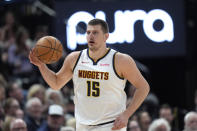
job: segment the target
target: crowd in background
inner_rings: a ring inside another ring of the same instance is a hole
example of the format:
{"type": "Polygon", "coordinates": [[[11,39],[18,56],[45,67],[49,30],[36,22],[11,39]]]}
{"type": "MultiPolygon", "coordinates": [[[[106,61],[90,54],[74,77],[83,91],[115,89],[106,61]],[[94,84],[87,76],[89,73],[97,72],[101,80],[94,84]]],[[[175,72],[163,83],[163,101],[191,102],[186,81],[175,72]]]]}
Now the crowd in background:
{"type": "MultiPolygon", "coordinates": [[[[74,131],[76,122],[74,116],[73,89],[72,84],[65,85],[61,90],[52,90],[43,80],[37,68],[30,63],[28,57],[29,52],[39,38],[50,34],[46,25],[38,25],[35,30],[33,37],[31,37],[28,29],[15,19],[13,12],[8,11],[5,15],[3,23],[0,28],[0,131],[18,131],[15,129],[20,128],[25,131],[74,131]]],[[[140,108],[130,119],[128,125],[128,131],[197,131],[197,91],[194,98],[195,106],[193,110],[185,110],[180,114],[184,115],[179,117],[177,109],[167,104],[160,103],[157,97],[154,93],[150,93],[146,100],[140,108]]],[[[61,65],[66,55],[64,52],[62,59],[57,63],[48,66],[56,71],[57,71],[61,65]]],[[[128,103],[132,98],[135,88],[128,84],[128,89],[126,92],[128,96],[128,103]]]]}

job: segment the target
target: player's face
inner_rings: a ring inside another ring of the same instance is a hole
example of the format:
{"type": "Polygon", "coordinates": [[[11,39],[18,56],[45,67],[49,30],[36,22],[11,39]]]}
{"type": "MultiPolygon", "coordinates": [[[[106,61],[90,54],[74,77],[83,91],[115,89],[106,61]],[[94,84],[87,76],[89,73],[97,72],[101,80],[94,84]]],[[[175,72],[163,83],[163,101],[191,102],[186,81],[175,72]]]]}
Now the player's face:
{"type": "Polygon", "coordinates": [[[108,33],[104,33],[101,28],[101,25],[89,25],[88,24],[86,33],[86,37],[88,44],[88,46],[90,50],[95,51],[104,46],[106,46],[106,41],[108,37],[108,33]]]}

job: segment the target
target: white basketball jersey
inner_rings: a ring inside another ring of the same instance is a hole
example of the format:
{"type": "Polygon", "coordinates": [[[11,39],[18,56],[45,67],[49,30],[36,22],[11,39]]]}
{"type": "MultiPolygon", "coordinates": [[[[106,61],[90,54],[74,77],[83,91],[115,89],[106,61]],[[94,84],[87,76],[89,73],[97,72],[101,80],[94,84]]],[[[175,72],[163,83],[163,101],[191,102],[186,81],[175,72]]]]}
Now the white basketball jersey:
{"type": "Polygon", "coordinates": [[[89,49],[84,49],[86,50],[82,50],[80,54],[73,70],[73,75],[74,91],[75,95],[74,99],[75,107],[75,115],[77,122],[86,125],[95,125],[117,119],[115,118],[126,109],[126,94],[124,90],[126,82],[126,80],[118,76],[114,68],[114,58],[116,51],[110,48],[107,53],[101,58],[95,62],[89,55],[89,49]]]}

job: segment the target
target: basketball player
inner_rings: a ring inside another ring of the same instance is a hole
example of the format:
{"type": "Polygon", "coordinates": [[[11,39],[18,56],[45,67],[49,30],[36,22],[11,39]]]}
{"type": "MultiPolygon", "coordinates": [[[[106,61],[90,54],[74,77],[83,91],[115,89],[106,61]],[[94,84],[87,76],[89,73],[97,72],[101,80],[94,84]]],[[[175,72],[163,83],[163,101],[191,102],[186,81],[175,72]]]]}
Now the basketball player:
{"type": "Polygon", "coordinates": [[[80,51],[73,52],[67,56],[61,69],[56,73],[52,71],[43,63],[35,56],[34,50],[30,53],[29,58],[31,62],[38,67],[43,77],[50,87],[57,90],[63,87],[69,80],[73,79],[75,98],[74,96],[75,109],[76,125],[77,131],[109,131],[113,130],[120,131],[126,131],[126,126],[128,122],[129,117],[135,112],[144,100],[147,95],[149,91],[149,86],[147,82],[143,77],[137,67],[133,59],[128,55],[117,52],[114,50],[106,47],[106,41],[109,36],[109,31],[107,23],[105,21],[98,19],[93,19],[88,23],[87,27],[86,36],[88,45],[88,49],[85,49],[79,52],[80,51]],[[126,79],[136,87],[136,91],[130,104],[126,109],[126,95],[124,91],[126,79]]]}

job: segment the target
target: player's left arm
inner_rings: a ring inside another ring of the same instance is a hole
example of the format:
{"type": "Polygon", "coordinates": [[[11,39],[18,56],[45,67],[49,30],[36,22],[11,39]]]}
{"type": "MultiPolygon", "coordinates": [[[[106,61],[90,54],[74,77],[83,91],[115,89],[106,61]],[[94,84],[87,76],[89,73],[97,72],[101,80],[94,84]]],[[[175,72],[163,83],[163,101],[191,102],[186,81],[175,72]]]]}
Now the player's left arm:
{"type": "Polygon", "coordinates": [[[115,68],[119,76],[123,77],[129,81],[135,88],[136,86],[136,90],[131,102],[130,101],[129,105],[125,111],[115,120],[113,130],[121,129],[122,128],[126,126],[127,126],[128,120],[131,115],[137,110],[144,100],[148,94],[150,88],[148,83],[142,75],[136,65],[133,59],[128,55],[120,53],[117,53],[115,57],[115,68]]]}

